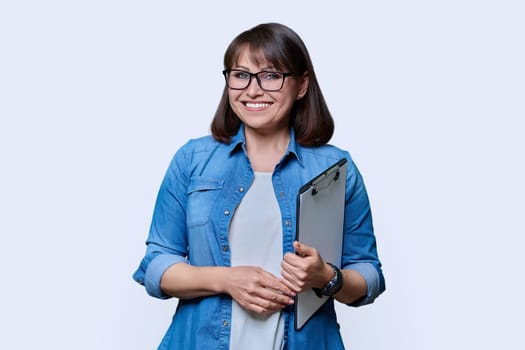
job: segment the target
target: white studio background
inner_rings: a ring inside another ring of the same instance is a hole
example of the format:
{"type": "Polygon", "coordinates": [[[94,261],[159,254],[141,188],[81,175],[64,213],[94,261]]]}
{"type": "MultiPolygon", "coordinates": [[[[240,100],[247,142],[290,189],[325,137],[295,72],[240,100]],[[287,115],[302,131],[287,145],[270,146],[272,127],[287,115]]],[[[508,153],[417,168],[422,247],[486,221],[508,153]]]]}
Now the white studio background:
{"type": "Polygon", "coordinates": [[[158,187],[173,152],[189,138],[206,134],[222,90],[222,54],[235,35],[261,22],[276,21],[289,25],[301,35],[310,51],[324,93],[336,121],[335,144],[350,150],[365,178],[373,206],[376,232],[388,290],[372,305],[357,309],[337,306],[346,346],[358,350],[523,349],[524,293],[523,272],[525,171],[524,166],[525,68],[524,25],[525,5],[519,1],[405,1],[329,2],[287,1],[246,2],[102,1],[19,1],[0,3],[0,218],[2,282],[0,349],[155,349],[167,327],[177,301],[152,300],[131,278],[145,250],[144,244],[158,187]]]}

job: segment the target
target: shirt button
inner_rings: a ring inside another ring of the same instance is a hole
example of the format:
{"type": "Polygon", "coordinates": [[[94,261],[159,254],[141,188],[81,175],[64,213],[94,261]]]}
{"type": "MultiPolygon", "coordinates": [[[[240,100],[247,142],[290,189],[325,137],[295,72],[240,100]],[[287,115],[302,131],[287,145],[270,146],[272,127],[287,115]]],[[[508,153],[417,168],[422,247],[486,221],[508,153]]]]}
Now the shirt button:
{"type": "Polygon", "coordinates": [[[239,189],[239,193],[240,191],[241,193],[244,192],[245,188],[244,190],[244,187],[240,187],[239,189]]]}
{"type": "Polygon", "coordinates": [[[223,321],[223,326],[226,327],[229,325],[229,322],[226,320],[223,321]]]}
{"type": "Polygon", "coordinates": [[[230,213],[230,211],[229,210],[225,210],[224,213],[224,215],[228,216],[230,213]]]}
{"type": "Polygon", "coordinates": [[[228,251],[228,247],[227,246],[223,246],[223,251],[226,252],[228,251]]]}
{"type": "Polygon", "coordinates": [[[290,225],[291,227],[291,221],[287,220],[285,221],[285,225],[289,227],[290,225]]]}
{"type": "Polygon", "coordinates": [[[284,198],[285,196],[284,192],[281,191],[279,194],[281,198],[284,198]]]}

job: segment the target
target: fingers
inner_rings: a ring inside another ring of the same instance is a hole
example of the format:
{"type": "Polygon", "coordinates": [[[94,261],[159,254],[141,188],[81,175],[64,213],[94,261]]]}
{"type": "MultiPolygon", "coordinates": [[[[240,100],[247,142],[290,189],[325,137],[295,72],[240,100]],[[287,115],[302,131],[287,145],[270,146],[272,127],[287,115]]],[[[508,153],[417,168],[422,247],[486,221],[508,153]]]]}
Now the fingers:
{"type": "Polygon", "coordinates": [[[318,253],[316,249],[312,247],[302,243],[295,241],[293,245],[295,250],[298,255],[302,257],[313,256],[317,255],[318,253]]]}
{"type": "Polygon", "coordinates": [[[279,279],[272,274],[266,271],[261,269],[260,273],[261,273],[262,280],[259,281],[259,284],[263,287],[268,290],[272,290],[282,295],[292,297],[296,294],[286,285],[285,285],[281,279],[279,279]]]}
{"type": "Polygon", "coordinates": [[[297,293],[301,292],[307,288],[321,286],[325,284],[324,279],[325,264],[323,260],[316,249],[305,244],[296,241],[294,244],[294,248],[297,254],[289,253],[285,254],[281,266],[282,270],[281,274],[285,285],[289,288],[297,293]]]}
{"type": "Polygon", "coordinates": [[[272,274],[258,267],[236,267],[231,269],[235,277],[233,283],[230,287],[229,293],[232,297],[240,306],[249,311],[261,314],[279,311],[288,305],[294,304],[293,296],[296,294],[279,279],[272,274]]]}
{"type": "Polygon", "coordinates": [[[283,278],[283,283],[289,288],[295,292],[298,293],[302,292],[305,285],[305,280],[307,276],[305,272],[301,269],[292,264],[285,257],[281,264],[282,270],[281,274],[283,278]]]}
{"type": "Polygon", "coordinates": [[[282,310],[288,304],[282,304],[277,302],[273,302],[268,300],[261,297],[248,296],[243,300],[236,300],[243,308],[249,311],[259,314],[267,314],[277,312],[282,310]]]}
{"type": "Polygon", "coordinates": [[[244,308],[252,312],[260,314],[272,313],[281,310],[287,306],[294,303],[293,299],[277,291],[266,288],[259,288],[252,290],[248,289],[243,295],[234,299],[244,308]]]}
{"type": "MultiPolygon", "coordinates": [[[[300,271],[309,272],[313,268],[317,267],[324,262],[316,249],[307,245],[297,242],[294,242],[294,247],[296,251],[296,254],[290,253],[286,253],[283,259],[284,262],[286,262],[290,269],[294,269],[296,276],[300,271]]],[[[287,272],[293,272],[292,270],[287,272]]]]}
{"type": "Polygon", "coordinates": [[[281,309],[289,305],[293,304],[294,300],[288,296],[281,293],[281,292],[271,289],[267,288],[263,288],[256,293],[256,298],[255,303],[264,309],[276,311],[281,309]]]}
{"type": "Polygon", "coordinates": [[[257,296],[263,302],[258,304],[265,308],[271,308],[275,305],[281,308],[294,303],[293,297],[295,296],[295,292],[291,289],[280,279],[269,273],[264,270],[263,276],[263,280],[260,281],[259,284],[261,288],[256,288],[252,293],[257,296]]]}

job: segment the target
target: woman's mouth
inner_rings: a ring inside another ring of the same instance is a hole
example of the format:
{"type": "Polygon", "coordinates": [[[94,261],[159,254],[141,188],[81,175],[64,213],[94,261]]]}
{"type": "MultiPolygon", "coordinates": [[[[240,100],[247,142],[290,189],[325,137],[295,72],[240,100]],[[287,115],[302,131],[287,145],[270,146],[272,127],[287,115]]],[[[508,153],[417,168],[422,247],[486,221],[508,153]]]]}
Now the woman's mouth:
{"type": "Polygon", "coordinates": [[[271,105],[271,103],[263,102],[259,102],[255,103],[251,102],[245,102],[244,105],[249,109],[261,110],[264,109],[269,108],[271,105]]]}

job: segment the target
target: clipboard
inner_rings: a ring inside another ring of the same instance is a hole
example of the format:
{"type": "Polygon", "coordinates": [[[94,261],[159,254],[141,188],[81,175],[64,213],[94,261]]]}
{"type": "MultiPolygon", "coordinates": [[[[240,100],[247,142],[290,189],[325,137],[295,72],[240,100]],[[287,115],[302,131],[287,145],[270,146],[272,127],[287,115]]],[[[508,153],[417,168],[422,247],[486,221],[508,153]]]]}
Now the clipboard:
{"type": "MultiPolygon", "coordinates": [[[[302,186],[297,196],[297,210],[296,239],[302,243],[315,247],[319,252],[323,260],[331,263],[336,266],[341,267],[345,202],[347,167],[347,159],[342,159],[302,186]]],[[[295,329],[300,330],[304,325],[331,297],[319,295],[311,288],[300,293],[295,297],[294,312],[295,329]]]]}

